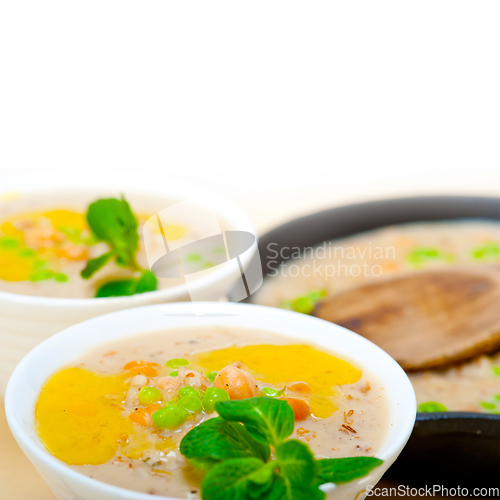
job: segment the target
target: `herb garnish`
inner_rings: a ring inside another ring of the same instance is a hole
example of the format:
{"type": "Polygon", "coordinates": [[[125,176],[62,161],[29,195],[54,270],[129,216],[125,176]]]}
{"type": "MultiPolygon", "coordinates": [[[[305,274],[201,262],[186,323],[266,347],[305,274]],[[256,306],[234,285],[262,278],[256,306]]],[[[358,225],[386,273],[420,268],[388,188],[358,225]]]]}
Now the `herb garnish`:
{"type": "Polygon", "coordinates": [[[307,293],[292,300],[285,300],[280,303],[280,307],[282,308],[291,310],[305,314],[312,314],[315,307],[318,302],[328,294],[325,290],[312,290],[307,293]]]}
{"type": "Polygon", "coordinates": [[[431,402],[426,402],[422,403],[419,405],[417,410],[419,413],[436,412],[444,412],[448,411],[446,407],[440,403],[433,401],[429,401],[431,402]]]}
{"type": "Polygon", "coordinates": [[[105,283],[96,291],[96,297],[126,296],[156,290],[157,284],[157,278],[148,270],[142,269],[136,261],[136,257],[139,246],[138,220],[127,201],[123,197],[119,199],[114,198],[100,199],[90,204],[87,210],[86,217],[89,226],[96,239],[109,244],[110,250],[98,257],[89,260],[85,268],[81,272],[81,278],[88,279],[113,259],[118,266],[142,273],[139,277],[105,283]]]}
{"type": "Polygon", "coordinates": [[[291,408],[285,400],[258,397],[243,400],[219,402],[215,406],[220,416],[204,422],[187,433],[180,443],[180,452],[196,466],[208,470],[201,484],[203,500],[245,500],[250,499],[285,500],[323,500],[326,496],[319,486],[326,483],[342,484],[364,476],[383,462],[375,457],[359,457],[316,460],[308,445],[296,439],[288,439],[294,428],[294,416],[291,408]],[[272,446],[274,459],[270,460],[272,446]]]}

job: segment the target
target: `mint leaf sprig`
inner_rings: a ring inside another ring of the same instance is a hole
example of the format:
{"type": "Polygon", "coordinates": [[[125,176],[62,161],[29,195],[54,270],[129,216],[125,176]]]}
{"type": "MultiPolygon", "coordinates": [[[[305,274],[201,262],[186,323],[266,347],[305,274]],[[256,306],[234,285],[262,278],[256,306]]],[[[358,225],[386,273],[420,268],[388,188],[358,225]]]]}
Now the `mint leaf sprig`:
{"type": "Polygon", "coordinates": [[[180,443],[180,452],[196,466],[208,471],[201,484],[203,500],[248,500],[258,498],[268,500],[323,500],[327,495],[318,487],[327,483],[341,484],[363,477],[383,462],[375,457],[356,457],[316,460],[308,445],[296,439],[288,439],[294,428],[293,411],[286,401],[274,399],[257,397],[243,400],[219,402],[215,406],[220,416],[204,422],[187,433],[180,443]],[[274,456],[271,460],[271,450],[274,456]]]}
{"type": "Polygon", "coordinates": [[[113,259],[118,266],[142,273],[139,277],[108,282],[101,286],[96,293],[96,297],[126,296],[156,290],[157,286],[157,279],[151,272],[140,267],[136,259],[139,246],[138,220],[127,201],[123,197],[119,199],[114,198],[100,199],[90,204],[86,213],[87,222],[93,234],[97,240],[107,243],[111,247],[109,251],[88,261],[86,266],[81,272],[81,278],[88,279],[113,259]]]}

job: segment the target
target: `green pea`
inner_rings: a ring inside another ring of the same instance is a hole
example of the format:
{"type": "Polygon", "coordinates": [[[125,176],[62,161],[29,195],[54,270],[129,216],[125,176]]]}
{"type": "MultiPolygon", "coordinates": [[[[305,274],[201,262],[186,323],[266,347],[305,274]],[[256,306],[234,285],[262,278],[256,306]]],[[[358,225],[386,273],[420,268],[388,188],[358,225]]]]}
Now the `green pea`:
{"type": "Polygon", "coordinates": [[[35,282],[52,278],[54,276],[54,272],[50,270],[39,270],[30,275],[32,276],[30,276],[29,280],[35,282]]]}
{"type": "Polygon", "coordinates": [[[166,367],[176,368],[189,365],[189,361],[187,359],[181,358],[174,358],[166,362],[166,367]]]}
{"type": "Polygon", "coordinates": [[[439,253],[438,249],[424,248],[415,248],[408,253],[407,257],[410,262],[415,263],[419,263],[424,260],[438,257],[439,253]]]}
{"type": "Polygon", "coordinates": [[[199,397],[193,396],[185,396],[180,399],[177,404],[189,413],[199,413],[202,409],[202,403],[199,397]]]}
{"type": "Polygon", "coordinates": [[[452,254],[447,254],[443,252],[437,248],[433,248],[417,247],[410,251],[407,255],[407,260],[409,264],[415,267],[420,267],[425,264],[429,261],[436,260],[440,260],[448,262],[452,262],[455,260],[455,256],[452,254]]]}
{"type": "Polygon", "coordinates": [[[294,311],[305,314],[310,314],[314,311],[315,302],[310,299],[311,298],[305,297],[300,297],[292,301],[292,307],[294,311]]]}
{"type": "Polygon", "coordinates": [[[213,372],[209,372],[206,376],[209,381],[213,384],[216,377],[218,373],[217,371],[211,371],[213,372]]]}
{"type": "Polygon", "coordinates": [[[207,263],[206,261],[204,265],[207,269],[208,268],[214,267],[215,264],[213,262],[209,261],[207,263]]]}
{"type": "Polygon", "coordinates": [[[62,226],[57,229],[66,235],[68,240],[74,243],[81,243],[82,241],[81,235],[82,231],[77,228],[71,227],[66,227],[62,226]]]}
{"type": "Polygon", "coordinates": [[[311,300],[315,302],[317,302],[323,298],[327,295],[327,291],[325,290],[311,290],[307,295],[307,297],[311,300]]]}
{"type": "Polygon", "coordinates": [[[493,373],[498,376],[500,376],[500,366],[493,366],[493,373]]]}
{"type": "Polygon", "coordinates": [[[431,412],[446,412],[447,408],[443,405],[441,403],[435,402],[424,402],[426,403],[421,403],[418,407],[418,412],[424,413],[431,412]]]}
{"type": "Polygon", "coordinates": [[[184,397],[188,396],[195,397],[199,399],[201,399],[201,395],[199,391],[195,388],[193,387],[187,386],[180,389],[179,389],[178,393],[180,397],[184,397]]]}
{"type": "Polygon", "coordinates": [[[472,254],[473,258],[480,260],[498,260],[500,257],[500,245],[496,243],[492,242],[472,250],[472,254]]]}
{"type": "Polygon", "coordinates": [[[46,261],[39,259],[34,259],[32,262],[33,269],[37,269],[37,270],[44,266],[46,263],[46,261]]]}
{"type": "Polygon", "coordinates": [[[141,388],[138,395],[140,405],[148,405],[154,402],[162,400],[162,394],[159,389],[152,387],[146,386],[141,388]]]}
{"type": "Polygon", "coordinates": [[[86,238],[84,238],[82,242],[87,246],[92,246],[98,243],[99,241],[97,237],[97,236],[94,235],[94,233],[90,233],[86,238]]]}
{"type": "Polygon", "coordinates": [[[19,251],[19,256],[23,258],[30,258],[35,256],[36,254],[37,253],[33,250],[28,248],[26,248],[19,251]]]}
{"type": "Polygon", "coordinates": [[[435,258],[439,256],[440,255],[440,251],[437,249],[425,249],[420,253],[427,258],[435,258]]]}
{"type": "Polygon", "coordinates": [[[486,402],[481,402],[480,405],[483,408],[488,410],[492,410],[496,408],[496,405],[492,403],[486,402]]]}
{"type": "Polygon", "coordinates": [[[228,401],[230,398],[228,393],[224,390],[219,388],[213,387],[209,387],[205,393],[204,397],[202,402],[204,411],[207,413],[212,413],[215,409],[215,404],[221,401],[228,401]]]}
{"type": "Polygon", "coordinates": [[[199,254],[190,254],[190,255],[186,257],[186,261],[191,262],[195,262],[201,260],[201,255],[199,254]]]}
{"type": "Polygon", "coordinates": [[[9,249],[16,248],[20,246],[20,240],[14,237],[8,236],[4,236],[0,238],[0,247],[3,248],[9,249]]]}
{"type": "Polygon", "coordinates": [[[500,401],[500,394],[496,394],[498,395],[495,395],[495,399],[500,401]]]}
{"type": "Polygon", "coordinates": [[[64,282],[68,281],[68,276],[62,273],[55,273],[53,277],[58,282],[64,282]]]}
{"type": "Polygon", "coordinates": [[[295,311],[301,313],[306,314],[310,314],[312,313],[317,302],[327,295],[327,292],[324,290],[312,290],[307,293],[292,300],[285,300],[280,303],[280,307],[286,309],[295,311]]]}
{"type": "Polygon", "coordinates": [[[169,375],[173,377],[177,377],[178,375],[178,370],[175,370],[171,372],[170,373],[169,375]]]}
{"type": "Polygon", "coordinates": [[[284,394],[285,388],[279,390],[269,387],[265,387],[261,389],[261,393],[266,397],[279,397],[284,394]]]}
{"type": "Polygon", "coordinates": [[[188,415],[186,410],[176,405],[167,405],[153,413],[152,416],[153,421],[157,427],[162,428],[167,428],[171,429],[175,428],[179,426],[184,422],[188,415]]]}

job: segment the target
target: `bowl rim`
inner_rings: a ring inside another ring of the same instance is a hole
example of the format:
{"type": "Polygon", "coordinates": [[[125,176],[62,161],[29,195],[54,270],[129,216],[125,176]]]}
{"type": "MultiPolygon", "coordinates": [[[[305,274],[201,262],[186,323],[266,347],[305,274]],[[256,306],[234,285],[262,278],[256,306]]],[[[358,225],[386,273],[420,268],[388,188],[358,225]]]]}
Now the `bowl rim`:
{"type": "MultiPolygon", "coordinates": [[[[288,219],[272,227],[266,231],[262,237],[263,238],[278,230],[282,230],[285,226],[295,224],[302,221],[315,219],[320,216],[327,215],[332,213],[361,208],[368,208],[386,205],[396,205],[410,203],[420,203],[424,204],[433,202],[453,204],[463,202],[474,204],[477,203],[491,203],[498,204],[500,220],[500,196],[463,195],[457,194],[433,194],[431,195],[398,196],[383,198],[378,198],[326,207],[316,211],[288,219]]],[[[438,218],[440,217],[431,220],[453,220],[449,218],[438,218]]],[[[460,216],[459,219],[466,218],[468,216],[460,216]]],[[[426,222],[430,219],[423,219],[422,222],[426,222]]],[[[470,218],[478,218],[473,216],[470,218]]],[[[354,235],[358,233],[350,233],[354,235]]]]}
{"type": "MultiPolygon", "coordinates": [[[[17,366],[10,378],[5,397],[5,411],[8,424],[14,437],[30,460],[32,455],[56,473],[58,477],[68,477],[81,485],[102,493],[116,494],[127,500],[150,500],[151,495],[115,486],[89,477],[73,469],[52,455],[30,436],[26,434],[16,414],[15,400],[16,386],[20,382],[25,370],[30,367],[32,372],[38,358],[43,357],[43,353],[48,350],[54,350],[59,342],[82,334],[79,330],[92,327],[121,316],[137,316],[156,311],[164,316],[186,314],[191,315],[185,326],[193,325],[191,303],[171,303],[151,305],[118,311],[95,317],[71,326],[47,339],[30,351],[17,366]]],[[[257,305],[219,302],[205,302],[199,304],[219,316],[246,316],[251,322],[244,328],[263,329],[252,324],[251,317],[262,315],[282,321],[280,325],[286,322],[288,317],[289,324],[303,323],[320,325],[322,330],[336,330],[339,335],[350,337],[352,341],[376,354],[386,369],[390,367],[391,371],[400,375],[398,391],[404,398],[403,402],[394,401],[392,395],[388,395],[391,414],[398,410],[400,417],[399,432],[389,441],[394,430],[389,429],[387,438],[377,456],[384,460],[394,460],[406,443],[413,429],[416,411],[416,401],[414,392],[408,377],[398,364],[384,351],[370,341],[351,331],[318,318],[304,315],[294,312],[257,305]]],[[[98,342],[89,342],[87,348],[108,342],[112,338],[125,338],[140,335],[138,332],[114,337],[110,330],[110,339],[104,335],[98,342]]],[[[383,369],[371,369],[372,373],[383,380],[383,369]]],[[[338,487],[328,483],[321,488],[326,492],[338,487]]],[[[268,331],[284,335],[288,333],[274,329],[270,323],[268,331]]],[[[321,343],[316,337],[306,341],[321,347],[321,343]]],[[[341,355],[356,361],[357,353],[350,355],[341,355]]],[[[30,405],[34,411],[37,390],[30,405]]],[[[59,366],[54,366],[54,371],[66,365],[62,361],[59,366]]],[[[300,335],[291,334],[294,338],[307,340],[300,335]]],[[[174,500],[174,497],[159,497],[168,500],[174,500]]],[[[34,426],[34,414],[29,422],[34,426]]],[[[208,324],[215,324],[213,318],[208,324]]]]}
{"type": "MultiPolygon", "coordinates": [[[[17,195],[27,196],[64,190],[78,192],[87,192],[108,190],[112,193],[118,190],[137,195],[153,194],[175,202],[182,201],[195,195],[201,200],[208,200],[215,209],[218,217],[226,221],[235,229],[248,231],[257,237],[256,229],[249,216],[239,207],[220,195],[190,183],[176,181],[169,181],[168,187],[152,185],[134,176],[126,176],[117,182],[114,178],[102,180],[98,183],[91,182],[75,185],[75,180],[64,176],[56,182],[51,178],[50,183],[46,180],[26,184],[24,180],[17,179],[7,187],[1,187],[0,198],[13,192],[17,195]]],[[[187,293],[187,288],[185,283],[176,286],[135,295],[122,297],[90,298],[61,298],[37,296],[0,291],[0,303],[11,305],[32,306],[50,308],[70,307],[77,311],[99,310],[117,306],[125,308],[148,304],[152,301],[171,301],[179,298],[187,293]]],[[[189,286],[195,291],[208,288],[231,275],[231,270],[226,266],[218,266],[211,273],[192,281],[189,286]]],[[[253,256],[249,254],[241,262],[247,264],[253,256]]]]}
{"type": "MultiPolygon", "coordinates": [[[[431,195],[419,195],[404,197],[393,197],[350,203],[323,209],[315,212],[290,219],[270,229],[259,238],[259,249],[262,261],[263,274],[265,280],[267,275],[265,271],[264,250],[268,242],[272,242],[276,235],[289,228],[295,228],[299,225],[312,225],[316,219],[331,216],[345,212],[363,209],[369,210],[386,206],[396,210],[400,207],[409,203],[422,206],[433,203],[446,205],[448,209],[455,210],[456,206],[466,204],[470,207],[475,206],[481,210],[483,206],[491,206],[496,205],[498,209],[498,218],[500,222],[500,197],[490,196],[443,194],[435,194],[431,195]]],[[[482,423],[486,427],[490,421],[500,421],[500,415],[487,413],[463,412],[453,411],[455,412],[439,412],[427,413],[417,412],[416,422],[424,423],[469,420],[482,423]]],[[[473,219],[488,220],[496,220],[492,217],[460,215],[456,217],[447,217],[423,218],[421,222],[432,222],[473,219]]],[[[342,238],[387,227],[388,225],[381,225],[372,229],[352,232],[342,238]]],[[[395,225],[418,222],[413,220],[389,225],[395,225]]],[[[313,246],[321,242],[310,243],[313,246]]],[[[289,259],[280,259],[280,263],[289,259]]]]}

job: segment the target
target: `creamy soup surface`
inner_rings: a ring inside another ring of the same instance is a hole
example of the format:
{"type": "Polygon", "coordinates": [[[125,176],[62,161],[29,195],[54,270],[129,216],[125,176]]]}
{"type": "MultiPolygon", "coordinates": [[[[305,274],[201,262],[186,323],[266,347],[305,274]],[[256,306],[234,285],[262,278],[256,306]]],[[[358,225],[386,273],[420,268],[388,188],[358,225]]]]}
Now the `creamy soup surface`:
{"type": "MultiPolygon", "coordinates": [[[[271,277],[266,279],[262,287],[253,298],[252,302],[275,307],[294,309],[300,312],[310,313],[316,302],[325,296],[378,280],[434,269],[452,269],[455,265],[480,266],[500,261],[500,223],[485,221],[460,220],[455,222],[415,223],[384,228],[329,242],[304,252],[292,249],[284,249],[284,257],[294,257],[279,267],[275,266],[271,277]]],[[[500,353],[492,356],[483,356],[462,365],[439,371],[427,371],[409,375],[416,392],[421,411],[466,411],[500,413],[500,353]]]]}
{"type": "MultiPolygon", "coordinates": [[[[179,396],[186,387],[195,388],[202,395],[219,380],[212,375],[236,367],[253,376],[254,396],[261,396],[264,388],[284,390],[279,397],[286,399],[294,409],[296,423],[293,437],[305,441],[318,458],[357,456],[375,456],[384,444],[390,427],[390,412],[388,398],[379,380],[367,369],[359,367],[332,353],[278,334],[255,330],[213,326],[155,332],[132,337],[98,347],[86,353],[74,364],[53,376],[44,387],[36,407],[37,429],[42,440],[51,452],[79,472],[107,483],[146,493],[183,498],[200,498],[200,473],[179,453],[179,444],[183,436],[196,425],[218,414],[205,409],[195,412],[176,428],[163,429],[156,426],[151,415],[166,403],[179,401],[179,396]],[[144,386],[157,388],[161,393],[161,401],[148,405],[140,405],[139,392],[144,386]],[[165,364],[180,357],[185,364],[174,369],[165,364]],[[294,405],[297,401],[309,409],[306,414],[296,412],[294,405]]],[[[227,388],[232,400],[236,396],[227,388]]]]}

